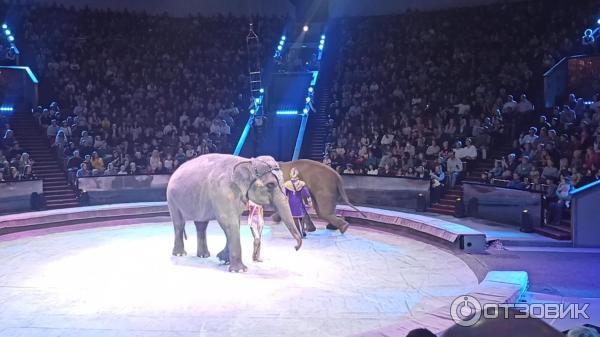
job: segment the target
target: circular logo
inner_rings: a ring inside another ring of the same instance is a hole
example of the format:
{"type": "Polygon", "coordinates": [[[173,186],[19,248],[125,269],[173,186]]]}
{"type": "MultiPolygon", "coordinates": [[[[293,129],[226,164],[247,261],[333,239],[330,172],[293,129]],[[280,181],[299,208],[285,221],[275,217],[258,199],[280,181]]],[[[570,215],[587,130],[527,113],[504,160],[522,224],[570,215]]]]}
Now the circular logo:
{"type": "Polygon", "coordinates": [[[471,296],[466,295],[457,298],[452,302],[450,312],[451,316],[455,322],[459,325],[467,327],[471,326],[478,322],[482,315],[482,306],[480,302],[475,298],[471,296]]]}

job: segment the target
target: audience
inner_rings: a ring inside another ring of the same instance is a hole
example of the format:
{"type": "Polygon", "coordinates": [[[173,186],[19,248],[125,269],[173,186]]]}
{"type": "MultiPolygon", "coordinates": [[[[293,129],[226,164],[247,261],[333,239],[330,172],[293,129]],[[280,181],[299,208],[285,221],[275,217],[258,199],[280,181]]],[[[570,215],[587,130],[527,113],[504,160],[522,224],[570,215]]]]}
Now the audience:
{"type": "MultiPolygon", "coordinates": [[[[510,93],[523,93],[535,89],[533,79],[554,64],[568,49],[581,34],[581,28],[572,23],[574,17],[585,17],[588,9],[593,8],[593,2],[585,1],[579,6],[571,6],[566,0],[549,7],[542,1],[533,1],[429,12],[409,12],[396,16],[350,19],[342,22],[342,45],[331,90],[333,97],[329,110],[330,132],[324,161],[342,173],[349,163],[354,174],[375,174],[383,175],[393,171],[395,176],[412,176],[408,168],[431,170],[438,164],[448,173],[446,162],[452,150],[466,165],[461,169],[467,176],[471,173],[476,159],[486,159],[490,148],[529,120],[536,107],[524,93],[516,102],[510,93]],[[438,144],[447,143],[455,146],[442,148],[438,144]]],[[[522,137],[525,143],[534,141],[529,134],[522,137]]]]}
{"type": "MultiPolygon", "coordinates": [[[[231,134],[241,130],[240,110],[250,98],[245,38],[247,34],[249,18],[227,16],[174,18],[166,16],[151,16],[141,13],[66,8],[61,6],[22,6],[23,25],[21,43],[35,61],[33,66],[40,79],[41,101],[57,100],[45,108],[40,106],[32,111],[60,158],[64,158],[72,179],[81,169],[75,151],[81,156],[92,155],[91,162],[87,166],[91,174],[113,174],[124,165],[129,174],[171,172],[187,160],[205,153],[233,151],[231,134]],[[107,170],[107,165],[112,162],[113,170],[107,170]]],[[[261,52],[265,58],[271,55],[277,37],[282,32],[284,19],[275,17],[252,17],[254,29],[261,39],[261,52]]]]}

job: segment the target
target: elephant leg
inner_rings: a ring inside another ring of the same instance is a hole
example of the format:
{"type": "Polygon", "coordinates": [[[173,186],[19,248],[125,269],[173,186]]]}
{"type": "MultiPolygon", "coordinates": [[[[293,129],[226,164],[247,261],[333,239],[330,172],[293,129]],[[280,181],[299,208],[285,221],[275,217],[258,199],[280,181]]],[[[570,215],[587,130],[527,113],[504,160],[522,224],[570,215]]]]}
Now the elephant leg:
{"type": "Polygon", "coordinates": [[[336,228],[334,229],[339,229],[341,233],[343,233],[348,229],[349,225],[347,221],[340,217],[338,217],[334,214],[323,214],[319,216],[330,223],[327,226],[328,229],[333,229],[332,226],[336,228]]]}
{"type": "Polygon", "coordinates": [[[173,222],[175,235],[174,240],[174,247],[172,253],[173,256],[185,256],[186,254],[184,247],[185,223],[185,219],[182,214],[177,208],[170,204],[169,205],[169,209],[171,217],[173,222]]]}
{"type": "Polygon", "coordinates": [[[228,243],[226,242],[225,246],[222,251],[218,253],[217,256],[221,262],[222,262],[227,265],[230,263],[230,260],[228,247],[228,243]]]}
{"type": "Polygon", "coordinates": [[[247,268],[242,262],[241,253],[240,230],[239,222],[236,224],[220,224],[224,231],[227,238],[227,247],[229,258],[229,272],[246,272],[247,268]]]}
{"type": "Polygon", "coordinates": [[[207,246],[206,233],[207,226],[209,221],[195,221],[196,230],[197,234],[197,256],[202,258],[206,258],[210,257],[210,253],[207,246]]]}
{"type": "Polygon", "coordinates": [[[184,238],[185,222],[181,223],[174,223],[175,235],[174,246],[173,250],[172,255],[177,256],[183,256],[187,255],[186,251],[184,249],[184,242],[183,240],[184,238]]]}

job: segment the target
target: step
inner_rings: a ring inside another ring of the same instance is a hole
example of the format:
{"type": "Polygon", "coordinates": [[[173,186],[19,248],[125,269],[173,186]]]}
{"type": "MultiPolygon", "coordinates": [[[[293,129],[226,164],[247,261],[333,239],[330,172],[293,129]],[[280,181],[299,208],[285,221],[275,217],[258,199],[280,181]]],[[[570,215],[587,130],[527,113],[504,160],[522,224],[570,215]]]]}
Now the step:
{"type": "Polygon", "coordinates": [[[559,232],[563,232],[568,234],[571,235],[571,228],[566,226],[560,225],[544,225],[543,227],[558,231],[559,232]]]}
{"type": "Polygon", "coordinates": [[[431,205],[432,208],[443,209],[450,210],[454,211],[455,207],[455,205],[450,205],[438,203],[431,205]]]}
{"type": "Polygon", "coordinates": [[[56,209],[69,208],[76,207],[80,206],[78,202],[70,202],[72,203],[55,204],[49,205],[51,204],[47,204],[47,209],[52,210],[52,209],[56,209]]]}
{"type": "Polygon", "coordinates": [[[48,186],[45,184],[44,183],[43,189],[44,193],[51,192],[60,192],[68,190],[73,190],[73,187],[69,185],[65,184],[59,186],[59,185],[48,186]]]}
{"type": "Polygon", "coordinates": [[[65,190],[46,191],[43,192],[43,193],[46,197],[53,196],[76,197],[76,192],[70,189],[63,189],[65,190]]]}
{"type": "Polygon", "coordinates": [[[571,234],[551,228],[547,226],[542,226],[544,227],[540,227],[534,228],[534,231],[539,234],[552,238],[556,240],[570,240],[571,238],[571,234]]]}
{"type": "Polygon", "coordinates": [[[439,209],[434,207],[432,207],[427,210],[429,212],[445,215],[454,216],[454,210],[439,209]]]}
{"type": "Polygon", "coordinates": [[[67,180],[65,179],[62,181],[50,181],[48,182],[44,181],[44,187],[63,187],[63,188],[68,186],[67,184],[67,180]]]}

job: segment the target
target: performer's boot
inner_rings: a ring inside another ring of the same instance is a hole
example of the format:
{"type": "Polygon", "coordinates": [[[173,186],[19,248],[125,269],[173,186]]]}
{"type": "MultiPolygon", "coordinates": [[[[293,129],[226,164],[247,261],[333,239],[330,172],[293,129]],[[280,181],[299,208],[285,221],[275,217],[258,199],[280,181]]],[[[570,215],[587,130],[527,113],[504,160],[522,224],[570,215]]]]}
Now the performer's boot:
{"type": "Polygon", "coordinates": [[[311,218],[307,213],[304,220],[307,233],[308,232],[312,232],[316,231],[316,228],[311,218]]]}
{"type": "Polygon", "coordinates": [[[255,239],[254,242],[253,261],[258,262],[263,262],[261,258],[260,258],[261,240],[259,239],[255,239]]]}

